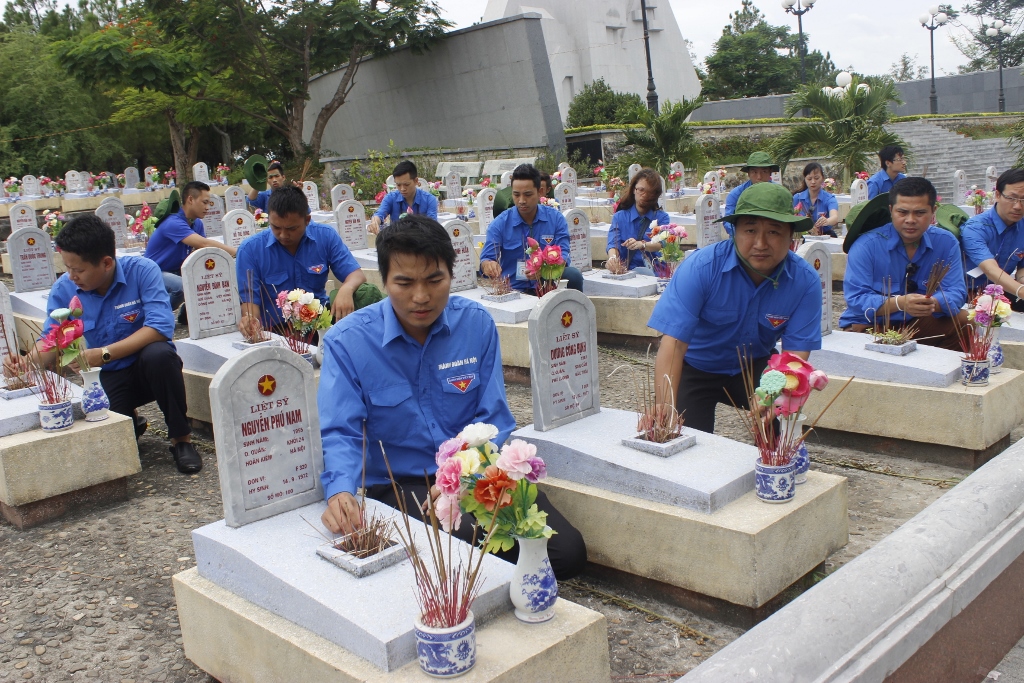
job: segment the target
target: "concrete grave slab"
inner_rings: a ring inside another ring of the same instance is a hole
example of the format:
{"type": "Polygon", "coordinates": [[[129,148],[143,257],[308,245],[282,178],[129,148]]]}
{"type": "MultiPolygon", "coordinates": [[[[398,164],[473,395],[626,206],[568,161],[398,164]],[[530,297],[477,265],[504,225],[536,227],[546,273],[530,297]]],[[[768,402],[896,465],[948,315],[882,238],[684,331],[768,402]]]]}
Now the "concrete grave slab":
{"type": "Polygon", "coordinates": [[[916,351],[902,357],[865,350],[864,345],[872,341],[871,335],[837,330],[822,339],[822,349],[811,352],[809,362],[816,368],[831,376],[855,377],[859,379],[879,381],[911,386],[944,388],[951,386],[960,379],[960,353],[919,344],[916,351]]]}
{"type": "MultiPolygon", "coordinates": [[[[209,198],[211,202],[203,219],[204,230],[208,238],[218,237],[223,236],[224,232],[223,222],[225,214],[225,199],[217,195],[211,193],[209,198]]],[[[244,199],[243,195],[241,210],[245,210],[244,199]]]]}
{"type": "MultiPolygon", "coordinates": [[[[8,400],[0,398],[0,438],[36,429],[42,432],[39,422],[38,405],[40,401],[38,392],[8,400]]],[[[82,388],[74,384],[71,384],[72,403],[76,419],[84,419],[84,413],[81,407],[82,388]]]]}
{"type": "MultiPolygon", "coordinates": [[[[247,210],[246,194],[241,187],[231,185],[226,188],[224,195],[224,213],[236,210],[247,210]]],[[[207,233],[208,237],[210,233],[208,229],[207,233]]]]}
{"type": "Polygon", "coordinates": [[[365,207],[361,202],[353,200],[346,200],[339,204],[335,210],[337,229],[345,245],[352,251],[368,248],[366,225],[367,221],[365,207]]]}
{"type": "Polygon", "coordinates": [[[302,189],[308,204],[310,212],[320,211],[320,206],[319,189],[316,183],[311,181],[304,181],[302,184],[302,189]]]}
{"type": "Polygon", "coordinates": [[[821,328],[821,335],[829,335],[833,329],[832,271],[831,253],[818,242],[811,242],[801,246],[798,253],[813,268],[819,279],[821,287],[822,305],[821,328]]]}
{"type": "Polygon", "coordinates": [[[223,226],[223,236],[225,244],[236,248],[247,238],[257,233],[256,225],[252,215],[245,209],[228,211],[225,215],[222,222],[223,226]]]}
{"type": "Polygon", "coordinates": [[[463,221],[457,219],[445,223],[444,228],[452,241],[456,257],[450,291],[454,293],[475,288],[477,284],[476,274],[479,268],[479,259],[473,243],[473,234],[470,226],[463,221]]]}
{"type": "Polygon", "coordinates": [[[19,293],[50,289],[56,278],[53,262],[53,251],[49,234],[38,228],[23,228],[12,232],[7,241],[7,251],[11,257],[15,292],[19,293]]]}
{"type": "Polygon", "coordinates": [[[529,320],[530,312],[536,307],[538,301],[536,297],[522,294],[516,299],[500,303],[486,300],[481,297],[488,293],[486,289],[479,287],[451,293],[455,296],[460,296],[475,301],[484,307],[496,323],[509,324],[523,323],[529,320]]]}
{"type": "Polygon", "coordinates": [[[95,215],[114,232],[117,249],[124,249],[128,245],[129,239],[128,222],[123,202],[119,199],[115,198],[109,198],[104,200],[96,210],[95,215]]]}
{"type": "Polygon", "coordinates": [[[199,162],[193,165],[192,170],[193,180],[200,182],[208,183],[210,182],[209,169],[205,162],[199,162]]]}
{"type": "Polygon", "coordinates": [[[16,332],[16,327],[9,290],[3,283],[0,283],[0,319],[3,325],[2,333],[0,333],[0,356],[4,356],[18,353],[18,344],[16,332]]]}
{"type": "Polygon", "coordinates": [[[12,231],[16,231],[23,228],[38,228],[39,226],[36,211],[31,205],[24,202],[19,202],[10,207],[9,216],[12,231]]]}
{"type": "Polygon", "coordinates": [[[27,175],[22,177],[22,184],[21,186],[23,195],[27,198],[37,198],[42,196],[42,190],[40,182],[38,178],[32,175],[27,175]]]}
{"type": "Polygon", "coordinates": [[[130,189],[135,190],[137,185],[141,182],[140,175],[137,167],[129,167],[124,170],[125,180],[125,189],[130,189]]]}
{"type": "Polygon", "coordinates": [[[188,319],[189,339],[198,340],[235,331],[241,318],[235,261],[225,250],[213,247],[204,247],[192,252],[182,264],[181,273],[188,319]]]}
{"type": "Polygon", "coordinates": [[[603,270],[593,270],[583,274],[583,292],[588,296],[597,296],[639,298],[657,294],[657,278],[647,275],[637,274],[632,278],[624,280],[615,280],[602,277],[609,271],[603,270]]]}
{"type": "Polygon", "coordinates": [[[576,208],[576,187],[563,182],[556,186],[554,190],[554,196],[555,200],[559,205],[559,210],[566,211],[576,208]]]}
{"type": "Polygon", "coordinates": [[[538,431],[531,425],[515,431],[512,436],[534,444],[547,465],[549,475],[567,481],[596,487],[636,498],[711,514],[754,489],[754,463],[758,456],[756,448],[729,439],[684,428],[684,434],[697,436],[696,445],[667,458],[641,452],[621,444],[621,438],[635,435],[637,431],[637,416],[635,412],[604,408],[600,413],[544,432],[538,431]]]}
{"type": "Polygon", "coordinates": [[[331,205],[332,210],[345,201],[354,199],[353,191],[351,186],[343,182],[332,187],[331,192],[331,205]]]}
{"type": "MultiPolygon", "coordinates": [[[[568,227],[570,246],[570,261],[573,266],[584,272],[593,270],[590,235],[590,221],[585,212],[579,209],[562,210],[568,227]]],[[[597,253],[604,253],[603,250],[597,253]]]]}

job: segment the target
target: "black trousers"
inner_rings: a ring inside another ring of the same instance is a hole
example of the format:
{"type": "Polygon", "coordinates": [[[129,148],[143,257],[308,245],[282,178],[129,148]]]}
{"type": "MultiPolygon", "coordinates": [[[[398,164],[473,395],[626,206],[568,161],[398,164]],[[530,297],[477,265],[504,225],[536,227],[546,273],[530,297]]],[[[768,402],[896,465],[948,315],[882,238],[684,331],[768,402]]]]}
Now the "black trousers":
{"type": "MultiPolygon", "coordinates": [[[[547,524],[556,532],[549,540],[547,553],[557,580],[572,579],[583,571],[587,559],[585,542],[579,531],[572,526],[550,502],[542,491],[538,491],[536,503],[539,510],[547,512],[547,524]]],[[[405,505],[410,516],[416,519],[421,519],[421,512],[413,497],[421,503],[426,500],[427,488],[425,481],[399,481],[399,488],[405,497],[405,505]]],[[[366,495],[387,505],[398,508],[397,501],[391,484],[368,486],[366,495]]],[[[475,518],[469,514],[463,514],[459,530],[454,532],[454,536],[467,542],[472,541],[475,518]]],[[[494,553],[498,558],[514,563],[518,560],[518,545],[514,545],[510,551],[494,553]]],[[[480,530],[478,534],[478,541],[484,532],[480,530]]]]}
{"type": "Polygon", "coordinates": [[[135,409],[155,400],[163,413],[170,438],[177,438],[189,435],[191,430],[186,414],[187,409],[181,359],[168,342],[154,342],[143,348],[137,355],[133,365],[119,370],[101,370],[100,381],[110,401],[112,411],[131,417],[135,409]]]}
{"type": "MultiPolygon", "coordinates": [[[[730,375],[705,372],[690,365],[684,361],[684,365],[677,398],[676,407],[679,412],[683,413],[685,426],[704,432],[713,433],[715,424],[715,412],[717,404],[721,403],[730,406],[734,403],[741,408],[749,409],[748,399],[741,374],[730,375]]],[[[756,378],[760,376],[767,366],[769,357],[754,359],[753,365],[756,378]]]]}

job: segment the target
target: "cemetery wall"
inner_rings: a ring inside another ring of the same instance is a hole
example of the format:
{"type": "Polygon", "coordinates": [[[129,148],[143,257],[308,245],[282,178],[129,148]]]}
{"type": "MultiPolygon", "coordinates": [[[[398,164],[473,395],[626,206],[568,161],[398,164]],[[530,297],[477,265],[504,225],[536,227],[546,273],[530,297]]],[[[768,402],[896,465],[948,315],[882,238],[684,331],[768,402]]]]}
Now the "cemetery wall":
{"type": "MultiPolygon", "coordinates": [[[[564,135],[539,14],[532,13],[490,22],[452,32],[422,55],[415,55],[408,49],[400,49],[382,58],[365,58],[358,68],[356,82],[345,103],[327,125],[322,146],[339,156],[364,154],[369,149],[387,149],[391,140],[398,148],[507,148],[564,146],[564,135]]],[[[305,130],[311,134],[318,112],[334,93],[344,72],[340,69],[314,78],[310,88],[310,99],[305,112],[305,130]]]]}

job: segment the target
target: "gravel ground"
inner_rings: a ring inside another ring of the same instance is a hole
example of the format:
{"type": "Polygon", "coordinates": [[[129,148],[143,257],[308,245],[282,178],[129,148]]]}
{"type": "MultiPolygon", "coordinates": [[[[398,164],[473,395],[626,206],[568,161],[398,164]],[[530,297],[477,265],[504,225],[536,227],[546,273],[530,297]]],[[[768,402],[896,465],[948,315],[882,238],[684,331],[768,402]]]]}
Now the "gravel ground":
{"type": "MultiPolygon", "coordinates": [[[[197,439],[207,464],[199,475],[183,476],[175,470],[164,436],[162,419],[154,404],[143,409],[152,426],[139,443],[143,471],[130,480],[131,499],[126,503],[77,515],[24,532],[0,524],[0,681],[30,680],[53,681],[212,681],[183,656],[170,576],[195,564],[188,531],[222,517],[217,467],[210,439],[197,439]]],[[[678,678],[743,632],[660,601],[643,597],[603,579],[587,574],[560,587],[563,596],[607,615],[613,677],[660,681],[678,678]]],[[[815,468],[849,478],[850,543],[827,559],[827,574],[878,541],[930,503],[968,472],[960,470],[815,444],[810,447],[815,468]]],[[[646,360],[641,352],[602,348],[599,354],[603,405],[626,409],[633,408],[632,384],[622,369],[609,379],[609,374],[623,365],[643,371],[646,360]]],[[[508,386],[508,396],[517,421],[523,426],[533,419],[529,387],[508,386]]],[[[731,408],[719,407],[717,433],[741,440],[748,440],[731,408]]]]}

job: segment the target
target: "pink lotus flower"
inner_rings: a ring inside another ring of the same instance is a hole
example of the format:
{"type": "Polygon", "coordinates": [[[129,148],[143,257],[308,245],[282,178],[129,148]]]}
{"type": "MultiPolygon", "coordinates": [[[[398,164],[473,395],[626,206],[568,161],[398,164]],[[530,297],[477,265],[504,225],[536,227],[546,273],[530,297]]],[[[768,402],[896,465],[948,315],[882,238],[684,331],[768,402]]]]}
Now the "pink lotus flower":
{"type": "Polygon", "coordinates": [[[805,397],[810,393],[811,389],[809,382],[810,374],[814,370],[812,366],[795,354],[785,352],[770,357],[767,370],[776,370],[786,375],[787,383],[783,390],[784,394],[796,397],[805,397]]]}
{"type": "Polygon", "coordinates": [[[559,265],[563,263],[563,261],[560,247],[556,246],[549,246],[544,249],[543,253],[544,263],[548,265],[559,265]]]}
{"type": "Polygon", "coordinates": [[[440,465],[436,475],[436,484],[443,494],[453,496],[458,496],[461,489],[462,461],[457,458],[449,458],[440,465]]]}
{"type": "Polygon", "coordinates": [[[809,377],[809,381],[810,385],[813,390],[822,390],[827,386],[829,379],[825,373],[819,370],[814,370],[809,377]]]}
{"type": "Polygon", "coordinates": [[[502,447],[500,456],[496,462],[497,467],[507,472],[510,479],[517,481],[531,474],[533,470],[530,460],[536,457],[536,446],[521,440],[516,439],[502,447]]]}
{"type": "Polygon", "coordinates": [[[464,449],[467,444],[463,439],[457,438],[452,438],[443,442],[439,448],[436,455],[436,464],[440,466],[454,454],[464,449]]]}
{"type": "Polygon", "coordinates": [[[457,531],[460,527],[462,514],[458,496],[441,495],[434,501],[435,512],[441,525],[445,532],[457,531]]]}
{"type": "Polygon", "coordinates": [[[82,305],[79,298],[76,294],[70,301],[68,307],[70,310],[72,316],[78,317],[82,316],[82,305]]]}
{"type": "Polygon", "coordinates": [[[539,243],[531,237],[527,237],[527,244],[529,249],[532,249],[539,248],[539,243]]]}
{"type": "Polygon", "coordinates": [[[798,396],[784,393],[774,401],[775,413],[778,416],[786,416],[798,413],[807,400],[809,392],[806,394],[798,396]]]}

